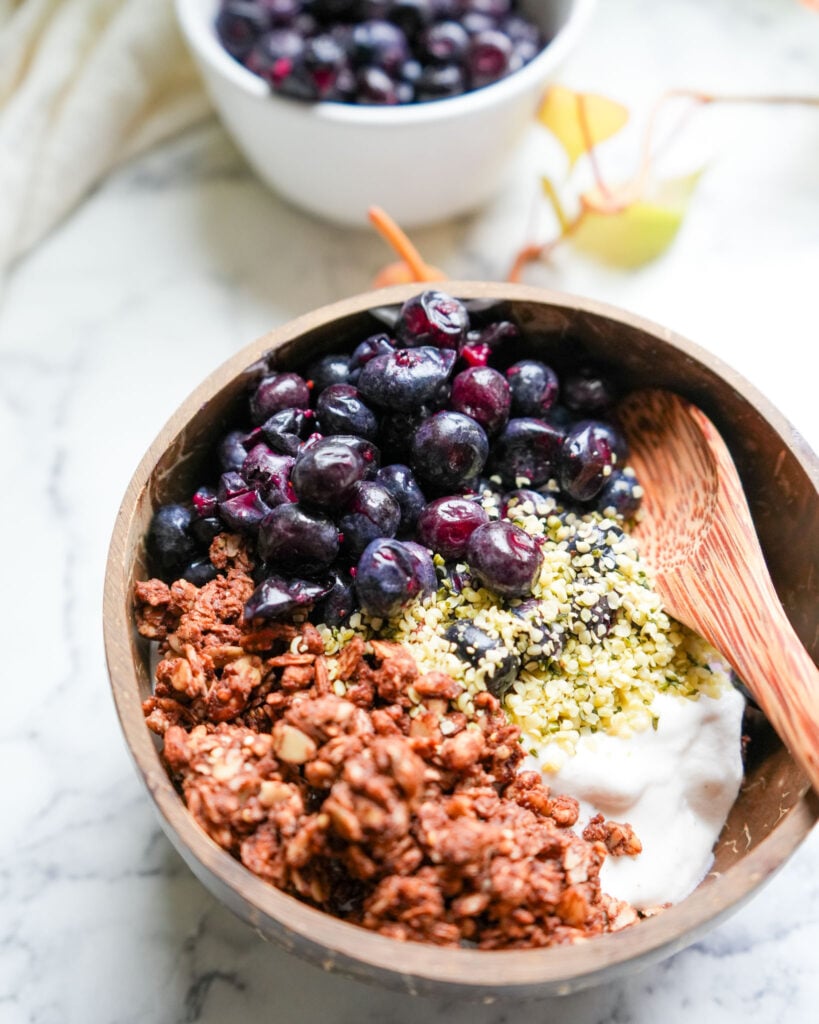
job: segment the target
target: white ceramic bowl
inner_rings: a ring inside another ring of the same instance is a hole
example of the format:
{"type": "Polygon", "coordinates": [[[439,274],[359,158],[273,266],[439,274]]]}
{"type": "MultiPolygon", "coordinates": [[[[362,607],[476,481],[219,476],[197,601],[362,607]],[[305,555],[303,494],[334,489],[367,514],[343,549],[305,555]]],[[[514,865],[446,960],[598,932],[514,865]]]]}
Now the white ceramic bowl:
{"type": "Polygon", "coordinates": [[[436,222],[471,211],[496,194],[533,118],[539,98],[586,25],[595,0],[524,0],[522,8],[553,41],[526,67],[495,84],[455,98],[397,107],[365,106],[325,102],[311,104],[272,95],[266,83],[235,61],[222,47],[213,28],[219,0],[176,0],[177,17],[213,102],[226,127],[260,178],[291,202],[319,216],[344,225],[365,226],[369,206],[380,205],[406,228],[436,222]]]}

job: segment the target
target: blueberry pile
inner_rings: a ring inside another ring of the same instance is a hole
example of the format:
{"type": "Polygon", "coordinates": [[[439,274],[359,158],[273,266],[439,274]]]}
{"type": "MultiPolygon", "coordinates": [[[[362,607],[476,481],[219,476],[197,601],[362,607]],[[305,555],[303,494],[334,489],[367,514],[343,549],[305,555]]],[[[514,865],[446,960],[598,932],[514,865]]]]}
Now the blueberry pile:
{"type": "Polygon", "coordinates": [[[582,512],[606,510],[628,520],[638,508],[640,491],[633,473],[625,468],[627,444],[611,417],[615,394],[607,378],[586,365],[559,375],[538,359],[523,359],[506,366],[520,329],[494,309],[473,309],[437,290],[429,290],[408,300],[391,318],[389,330],[368,336],[349,353],[325,354],[303,374],[262,369],[248,396],[246,420],[216,444],[210,482],[198,488],[188,504],[162,505],[153,516],[148,539],[153,571],[167,580],[182,577],[199,586],[217,575],[207,553],[211,541],[224,530],[245,535],[255,558],[257,587],[244,610],[247,620],[288,618],[301,609],[316,621],[338,626],[356,609],[389,619],[416,598],[433,594],[439,588],[433,553],[442,572],[454,573],[465,562],[473,578],[505,601],[530,598],[543,558],[539,541],[505,516],[510,504],[528,501],[537,516],[556,507],[582,512]]]}
{"type": "Polygon", "coordinates": [[[220,41],[229,54],[268,83],[275,92],[305,101],[325,100],[357,104],[392,105],[439,100],[486,86],[523,67],[542,50],[546,42],[537,26],[518,13],[518,0],[222,0],[215,26],[220,41]]]}

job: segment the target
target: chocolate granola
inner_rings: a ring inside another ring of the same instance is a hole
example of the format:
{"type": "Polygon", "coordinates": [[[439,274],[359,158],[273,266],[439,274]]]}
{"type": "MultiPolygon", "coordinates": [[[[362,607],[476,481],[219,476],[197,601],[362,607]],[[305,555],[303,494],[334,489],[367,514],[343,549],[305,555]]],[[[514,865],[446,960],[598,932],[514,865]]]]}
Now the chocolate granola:
{"type": "Polygon", "coordinates": [[[224,573],[199,588],[182,580],[169,585],[155,579],[136,584],[135,599],[139,633],[160,645],[155,690],[143,705],[148,727],[164,738],[163,758],[193,817],[207,834],[258,876],[325,911],[394,938],[454,946],[467,943],[486,949],[560,945],[628,926],[638,918],[634,908],[601,892],[598,873],[607,854],[637,853],[639,843],[629,826],[595,819],[581,837],[573,830],[579,814],[575,799],[551,794],[537,773],[518,770],[523,757],[518,726],[510,724],[494,695],[479,693],[469,716],[454,705],[464,686],[442,672],[423,673],[400,644],[355,638],[329,662],[320,634],[310,623],[275,623],[256,628],[244,619],[243,608],[254,587],[248,555],[238,537],[222,534],[213,542],[211,557],[224,573]],[[331,677],[345,684],[339,697],[331,677]]]}

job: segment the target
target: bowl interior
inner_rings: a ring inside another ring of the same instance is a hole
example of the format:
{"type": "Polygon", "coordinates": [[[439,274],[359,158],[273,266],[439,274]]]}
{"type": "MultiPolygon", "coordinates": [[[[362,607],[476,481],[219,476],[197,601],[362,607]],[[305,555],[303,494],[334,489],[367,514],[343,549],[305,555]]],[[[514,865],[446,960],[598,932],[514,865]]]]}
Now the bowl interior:
{"type": "MultiPolygon", "coordinates": [[[[817,818],[817,805],[797,767],[765,721],[756,723],[751,740],[745,781],[716,848],[714,870],[694,894],[675,907],[624,932],[572,948],[492,953],[403,945],[328,917],[267,886],[230,858],[193,824],[160,764],[157,748],[144,724],[139,704],[151,693],[148,646],[134,632],[131,595],[134,581],[147,577],[143,539],[154,507],[163,502],[188,499],[213,439],[227,428],[258,371],[252,364],[268,352],[275,367],[297,369],[316,355],[345,349],[382,326],[369,309],[393,306],[419,289],[405,286],[352,299],[309,315],[253,343],[210,376],[172,417],[139,466],[125,496],[112,541],[106,585],[105,627],[108,662],[117,707],[129,747],[161,813],[168,834],[203,881],[259,931],[315,961],[388,985],[435,993],[455,988],[473,995],[501,990],[520,994],[569,991],[602,980],[639,963],[649,963],[682,947],[735,907],[783,863],[817,818]]],[[[792,555],[819,551],[819,462],[776,410],[735,372],[689,342],[646,322],[603,305],[524,287],[449,282],[450,293],[479,302],[501,302],[527,334],[526,344],[505,354],[510,363],[526,352],[561,367],[588,359],[604,366],[624,389],[645,386],[673,388],[701,406],[722,432],[737,462],[774,583],[794,627],[815,660],[819,660],[816,614],[819,580],[815,558],[792,555]]]]}

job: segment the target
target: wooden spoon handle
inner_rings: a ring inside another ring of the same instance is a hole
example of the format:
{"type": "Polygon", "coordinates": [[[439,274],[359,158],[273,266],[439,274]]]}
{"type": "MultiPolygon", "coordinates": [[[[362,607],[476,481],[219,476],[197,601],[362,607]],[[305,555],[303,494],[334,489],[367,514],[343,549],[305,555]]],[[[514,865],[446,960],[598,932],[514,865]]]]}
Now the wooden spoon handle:
{"type": "MultiPolygon", "coordinates": [[[[767,574],[731,573],[728,578],[715,576],[712,566],[709,570],[709,590],[716,584],[730,586],[730,599],[717,611],[703,600],[697,612],[686,617],[697,620],[689,623],[730,660],[733,667],[752,693],[771,723],[809,779],[815,791],[819,794],[819,672],[790,624],[767,574]]],[[[696,596],[695,580],[689,580],[689,602],[696,596]]]]}
{"type": "MultiPolygon", "coordinates": [[[[730,509],[732,514],[714,517],[711,528],[678,577],[687,594],[669,594],[669,609],[682,602],[688,614],[684,618],[726,657],[754,695],[765,714],[808,777],[814,789],[819,793],[819,672],[788,620],[771,581],[736,467],[724,441],[709,419],[695,406],[687,409],[700,428],[713,455],[724,508],[730,509]]],[[[672,573],[664,580],[672,591],[676,586],[672,573]]]]}

